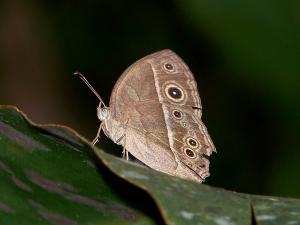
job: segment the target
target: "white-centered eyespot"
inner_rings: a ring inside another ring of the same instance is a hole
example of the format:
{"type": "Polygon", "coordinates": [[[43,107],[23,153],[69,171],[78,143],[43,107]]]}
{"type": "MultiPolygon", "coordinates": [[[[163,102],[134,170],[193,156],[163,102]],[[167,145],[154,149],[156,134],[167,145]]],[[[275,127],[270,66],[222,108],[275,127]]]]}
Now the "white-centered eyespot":
{"type": "Polygon", "coordinates": [[[196,158],[196,154],[195,151],[189,148],[185,148],[184,151],[186,155],[190,158],[196,158]]]}
{"type": "Polygon", "coordinates": [[[182,127],[186,128],[187,127],[187,123],[186,122],[182,122],[181,125],[182,127]]]}
{"type": "Polygon", "coordinates": [[[166,85],[165,89],[165,93],[168,98],[175,102],[180,102],[184,100],[185,98],[185,94],[183,90],[181,90],[183,89],[174,84],[169,84],[167,85],[166,85]]]}
{"type": "Polygon", "coordinates": [[[175,109],[172,111],[172,115],[175,119],[180,120],[183,118],[183,113],[180,111],[175,109]]]}
{"type": "Polygon", "coordinates": [[[171,63],[168,62],[168,63],[163,64],[163,67],[165,71],[172,73],[174,73],[176,70],[175,66],[171,63]]]}
{"type": "Polygon", "coordinates": [[[186,137],[186,143],[192,148],[198,148],[199,147],[199,143],[196,139],[192,137],[188,137],[187,139],[186,137]]]}

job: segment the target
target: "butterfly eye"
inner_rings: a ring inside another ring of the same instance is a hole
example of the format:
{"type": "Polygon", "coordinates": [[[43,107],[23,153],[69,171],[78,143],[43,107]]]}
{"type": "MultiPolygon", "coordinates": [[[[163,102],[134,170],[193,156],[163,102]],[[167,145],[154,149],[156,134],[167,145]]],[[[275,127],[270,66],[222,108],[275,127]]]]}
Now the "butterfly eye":
{"type": "Polygon", "coordinates": [[[190,137],[186,139],[187,144],[192,148],[197,148],[199,145],[198,141],[195,139],[191,137],[190,137]]]}
{"type": "Polygon", "coordinates": [[[165,71],[166,70],[169,72],[174,72],[175,70],[174,66],[170,63],[168,63],[164,64],[165,71]]]}
{"type": "Polygon", "coordinates": [[[173,110],[172,115],[173,113],[173,117],[175,117],[177,119],[182,119],[183,117],[183,116],[182,112],[177,110],[173,110]]]}
{"type": "Polygon", "coordinates": [[[179,102],[183,100],[185,96],[184,95],[183,90],[175,85],[171,84],[170,84],[166,86],[165,92],[167,96],[167,97],[176,102],[179,102]]]}
{"type": "Polygon", "coordinates": [[[195,158],[196,156],[195,152],[192,150],[188,148],[187,148],[184,150],[186,155],[190,158],[195,158]]]}

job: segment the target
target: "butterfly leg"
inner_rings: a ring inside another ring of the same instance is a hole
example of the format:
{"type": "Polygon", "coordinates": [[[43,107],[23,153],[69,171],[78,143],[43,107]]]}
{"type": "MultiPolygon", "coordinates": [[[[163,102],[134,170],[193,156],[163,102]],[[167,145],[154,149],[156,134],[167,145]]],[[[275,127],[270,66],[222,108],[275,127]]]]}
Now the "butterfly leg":
{"type": "Polygon", "coordinates": [[[92,144],[93,145],[95,145],[98,141],[98,140],[100,137],[101,129],[102,131],[103,122],[101,122],[99,127],[97,133],[96,137],[93,139],[92,144]]]}
{"type": "Polygon", "coordinates": [[[115,143],[120,144],[120,142],[124,139],[124,140],[123,144],[121,145],[123,145],[122,158],[128,160],[129,160],[129,154],[127,150],[125,148],[125,143],[126,137],[125,140],[124,138],[125,136],[125,134],[123,134],[120,138],[115,141],[117,142],[115,143]]]}
{"type": "Polygon", "coordinates": [[[127,150],[126,151],[125,147],[123,147],[122,156],[123,159],[129,160],[129,154],[127,150]]]}

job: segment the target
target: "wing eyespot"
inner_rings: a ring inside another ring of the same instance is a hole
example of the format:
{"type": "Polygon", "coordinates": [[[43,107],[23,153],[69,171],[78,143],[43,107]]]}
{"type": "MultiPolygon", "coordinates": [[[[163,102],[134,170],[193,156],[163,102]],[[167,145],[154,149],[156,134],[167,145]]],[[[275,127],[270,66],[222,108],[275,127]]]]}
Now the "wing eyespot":
{"type": "Polygon", "coordinates": [[[166,85],[165,89],[165,93],[167,97],[171,100],[175,102],[182,102],[185,98],[185,94],[182,88],[181,88],[174,84],[169,84],[167,85],[166,85]]]}
{"type": "Polygon", "coordinates": [[[187,156],[192,159],[196,158],[196,153],[194,152],[195,151],[189,148],[185,148],[184,151],[187,156]]]}
{"type": "Polygon", "coordinates": [[[167,91],[168,91],[168,95],[172,98],[177,100],[178,99],[182,98],[182,91],[176,87],[169,87],[167,91]]]}
{"type": "Polygon", "coordinates": [[[171,63],[168,62],[164,64],[163,67],[166,72],[172,73],[176,72],[176,70],[175,66],[171,63]]]}
{"type": "Polygon", "coordinates": [[[181,125],[182,127],[186,128],[187,126],[186,122],[182,122],[181,125]]]}
{"type": "Polygon", "coordinates": [[[172,115],[175,119],[180,120],[183,118],[183,113],[180,111],[175,109],[172,111],[172,115]]]}
{"type": "Polygon", "coordinates": [[[192,137],[188,137],[187,139],[186,137],[186,143],[187,143],[189,147],[194,148],[194,149],[199,147],[199,143],[196,139],[192,137]]]}

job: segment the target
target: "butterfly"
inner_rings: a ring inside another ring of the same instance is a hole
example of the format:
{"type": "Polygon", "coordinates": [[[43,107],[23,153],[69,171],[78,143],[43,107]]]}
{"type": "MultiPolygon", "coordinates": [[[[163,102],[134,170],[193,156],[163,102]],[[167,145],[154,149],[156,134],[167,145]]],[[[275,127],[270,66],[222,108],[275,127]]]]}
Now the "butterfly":
{"type": "Polygon", "coordinates": [[[170,50],[163,50],[147,56],[139,60],[126,69],[114,86],[110,99],[109,107],[107,107],[99,95],[82,74],[77,72],[75,74],[79,76],[88,86],[100,100],[99,106],[97,108],[97,116],[101,122],[96,137],[92,143],[96,145],[101,131],[115,143],[123,146],[123,157],[128,159],[128,152],[137,159],[149,167],[162,172],[185,179],[201,182],[209,175],[209,161],[208,157],[215,151],[215,147],[201,119],[202,113],[202,107],[195,80],[193,75],[188,67],[185,63],[177,54],[170,50]]]}

